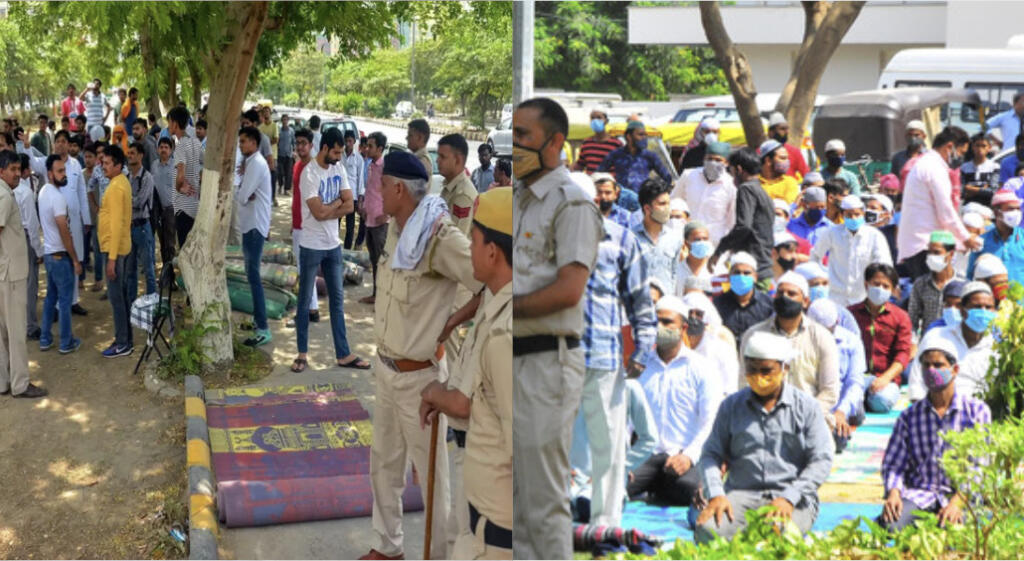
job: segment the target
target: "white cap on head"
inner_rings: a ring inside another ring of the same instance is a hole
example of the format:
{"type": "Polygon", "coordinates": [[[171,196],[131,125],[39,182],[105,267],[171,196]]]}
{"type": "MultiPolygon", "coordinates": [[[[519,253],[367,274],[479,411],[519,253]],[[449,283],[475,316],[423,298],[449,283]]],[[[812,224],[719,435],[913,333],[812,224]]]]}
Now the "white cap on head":
{"type": "Polygon", "coordinates": [[[842,210],[864,209],[864,204],[860,197],[851,194],[843,198],[840,206],[842,210]]]}
{"type": "Polygon", "coordinates": [[[669,294],[665,289],[662,282],[655,276],[651,276],[648,282],[650,286],[659,290],[663,296],[669,294]]]}
{"type": "Polygon", "coordinates": [[[714,117],[706,117],[699,122],[702,129],[709,130],[719,130],[721,125],[718,119],[714,117]]]}
{"type": "Polygon", "coordinates": [[[979,214],[975,212],[968,212],[963,215],[962,219],[965,226],[978,229],[983,229],[985,225],[984,218],[979,214]]]}
{"type": "Polygon", "coordinates": [[[680,198],[673,198],[670,202],[670,210],[675,211],[680,210],[689,214],[690,210],[686,201],[680,198]]]}
{"type": "Polygon", "coordinates": [[[784,115],[780,112],[776,111],[771,114],[769,118],[769,128],[775,126],[784,124],[788,124],[786,119],[784,115]]]}
{"type": "Polygon", "coordinates": [[[578,185],[587,197],[588,199],[593,200],[597,195],[596,188],[594,182],[590,176],[583,172],[571,172],[570,176],[574,183],[578,185]]]}
{"type": "Polygon", "coordinates": [[[790,213],[790,207],[788,203],[784,200],[780,199],[773,199],[775,209],[780,209],[784,211],[788,216],[790,213]]]}
{"type": "Polygon", "coordinates": [[[995,219],[993,210],[989,207],[976,202],[971,202],[964,205],[962,211],[964,214],[971,213],[975,213],[986,219],[991,220],[995,219]]]}
{"type": "Polygon", "coordinates": [[[825,152],[836,151],[841,151],[845,152],[846,148],[845,143],[840,139],[832,139],[827,141],[825,147],[825,152]]]}
{"type": "Polygon", "coordinates": [[[793,271],[789,271],[780,276],[776,283],[777,290],[783,284],[791,284],[800,290],[805,298],[809,296],[809,288],[808,281],[801,275],[793,271]]]}
{"type": "Polygon", "coordinates": [[[656,311],[661,311],[665,310],[677,313],[685,320],[689,314],[689,310],[681,299],[674,295],[668,294],[659,299],[656,305],[656,311]]]}
{"type": "Polygon", "coordinates": [[[867,194],[862,197],[862,200],[866,201],[873,200],[877,201],[881,203],[886,212],[892,212],[894,207],[891,198],[883,194],[867,194]]]}
{"type": "Polygon", "coordinates": [[[941,351],[959,361],[959,357],[957,349],[953,342],[944,337],[927,337],[922,343],[918,350],[918,355],[919,360],[927,351],[941,351]]]}
{"type": "Polygon", "coordinates": [[[749,337],[743,350],[744,358],[774,360],[784,363],[788,363],[792,358],[794,354],[792,343],[784,337],[763,331],[756,331],[749,337]]]}
{"type": "Polygon", "coordinates": [[[993,254],[986,253],[978,257],[975,263],[973,280],[983,280],[996,275],[1008,274],[1008,270],[1003,262],[1000,258],[993,254]]]}
{"type": "Polygon", "coordinates": [[[736,264],[745,264],[757,270],[757,263],[755,258],[749,253],[741,251],[733,254],[729,262],[729,267],[730,271],[736,264]]]}
{"type": "Polygon", "coordinates": [[[961,298],[963,299],[975,293],[982,292],[991,295],[993,295],[991,288],[987,283],[980,281],[972,281],[967,283],[961,288],[960,293],[961,298]]]}
{"type": "Polygon", "coordinates": [[[908,122],[905,129],[908,132],[912,130],[918,130],[922,132],[926,132],[925,126],[923,121],[914,119],[908,122]]]}
{"type": "Polygon", "coordinates": [[[828,279],[828,272],[822,265],[814,261],[808,261],[797,266],[794,270],[808,281],[820,278],[828,279]]]}
{"type": "Polygon", "coordinates": [[[783,231],[774,235],[773,247],[779,247],[777,246],[793,243],[797,243],[796,239],[793,235],[786,231],[783,231]]]}
{"type": "Polygon", "coordinates": [[[820,298],[812,302],[807,311],[807,315],[811,318],[827,328],[831,329],[838,323],[839,313],[836,305],[830,298],[820,298]]]}

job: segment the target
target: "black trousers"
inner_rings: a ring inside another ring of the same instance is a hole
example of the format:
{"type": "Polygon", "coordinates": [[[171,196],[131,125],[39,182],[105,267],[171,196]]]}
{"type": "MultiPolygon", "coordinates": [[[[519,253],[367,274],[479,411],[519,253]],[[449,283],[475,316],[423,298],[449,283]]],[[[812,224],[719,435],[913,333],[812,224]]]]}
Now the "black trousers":
{"type": "Polygon", "coordinates": [[[927,255],[927,248],[910,257],[901,262],[897,268],[899,274],[904,277],[908,277],[914,281],[923,275],[931,273],[926,264],[927,255]]]}
{"type": "Polygon", "coordinates": [[[366,235],[367,246],[372,265],[373,283],[373,296],[376,296],[376,277],[380,256],[383,251],[387,236],[388,224],[367,228],[367,237],[366,235]]]}
{"type": "Polygon", "coordinates": [[[153,226],[160,244],[161,262],[165,265],[171,262],[176,254],[175,245],[176,237],[175,214],[172,206],[161,207],[160,211],[153,214],[153,226]]]}
{"type": "Polygon", "coordinates": [[[685,474],[680,475],[669,469],[665,469],[665,463],[670,456],[666,452],[653,455],[633,472],[633,480],[627,484],[627,496],[632,499],[646,492],[657,500],[680,506],[690,506],[696,496],[701,486],[699,473],[694,464],[685,474]]]}
{"type": "Polygon", "coordinates": [[[177,236],[179,249],[185,244],[187,237],[194,225],[194,218],[181,211],[175,213],[175,225],[177,236]]]}
{"type": "Polygon", "coordinates": [[[364,219],[360,218],[359,221],[358,233],[356,232],[355,223],[358,212],[354,211],[345,216],[345,230],[344,247],[347,251],[353,249],[353,239],[355,242],[355,247],[362,245],[366,231],[364,219]]]}
{"type": "Polygon", "coordinates": [[[278,171],[277,173],[280,185],[283,193],[289,193],[292,187],[292,171],[294,161],[292,157],[288,157],[280,156],[277,163],[278,171]]]}

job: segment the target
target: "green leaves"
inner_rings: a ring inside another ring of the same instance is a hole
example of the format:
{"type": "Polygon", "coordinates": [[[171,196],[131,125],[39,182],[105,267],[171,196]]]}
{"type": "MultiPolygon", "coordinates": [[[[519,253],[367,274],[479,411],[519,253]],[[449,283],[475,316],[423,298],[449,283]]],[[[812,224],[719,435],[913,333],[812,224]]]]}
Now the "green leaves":
{"type": "Polygon", "coordinates": [[[995,354],[990,364],[986,379],[987,388],[984,398],[991,408],[994,420],[1024,416],[1024,347],[1024,307],[1020,303],[1024,297],[1024,286],[1014,280],[1011,284],[1008,297],[1001,302],[994,325],[994,332],[998,335],[994,346],[995,354]]]}

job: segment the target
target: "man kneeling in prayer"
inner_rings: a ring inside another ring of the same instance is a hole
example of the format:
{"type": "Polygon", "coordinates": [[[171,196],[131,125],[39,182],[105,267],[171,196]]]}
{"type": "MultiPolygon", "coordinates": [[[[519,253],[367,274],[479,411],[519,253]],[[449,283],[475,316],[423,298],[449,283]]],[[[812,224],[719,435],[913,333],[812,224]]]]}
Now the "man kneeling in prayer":
{"type": "Polygon", "coordinates": [[[756,332],[750,337],[744,350],[745,369],[748,386],[724,399],[718,411],[711,432],[704,445],[699,467],[709,502],[697,518],[695,538],[698,543],[710,542],[716,534],[729,540],[746,525],[746,511],[768,505],[774,507],[766,516],[783,523],[792,521],[803,534],[810,530],[818,514],[818,490],[830,473],[834,451],[834,445],[821,408],[815,398],[785,382],[790,361],[795,353],[788,339],[766,332],[756,332]],[[728,466],[728,478],[723,485],[722,465],[728,466]]]}

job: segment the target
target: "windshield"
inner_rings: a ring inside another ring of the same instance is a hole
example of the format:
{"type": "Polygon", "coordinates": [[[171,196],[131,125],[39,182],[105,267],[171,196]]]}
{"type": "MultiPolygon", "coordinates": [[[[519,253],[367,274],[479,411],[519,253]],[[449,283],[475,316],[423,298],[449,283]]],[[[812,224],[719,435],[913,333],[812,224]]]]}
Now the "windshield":
{"type": "Polygon", "coordinates": [[[719,120],[719,122],[740,122],[738,111],[734,108],[728,108],[724,107],[718,108],[710,107],[708,108],[686,109],[680,110],[676,113],[671,122],[699,122],[707,117],[713,117],[719,120]]]}

